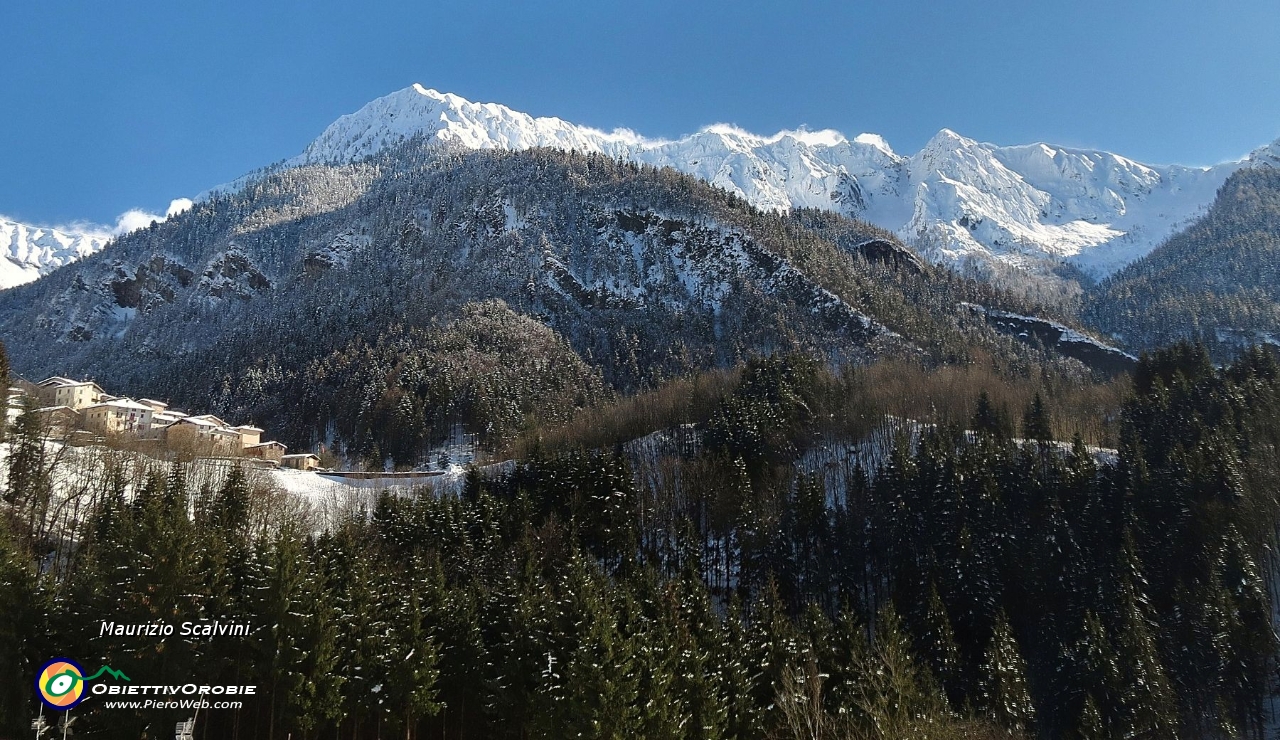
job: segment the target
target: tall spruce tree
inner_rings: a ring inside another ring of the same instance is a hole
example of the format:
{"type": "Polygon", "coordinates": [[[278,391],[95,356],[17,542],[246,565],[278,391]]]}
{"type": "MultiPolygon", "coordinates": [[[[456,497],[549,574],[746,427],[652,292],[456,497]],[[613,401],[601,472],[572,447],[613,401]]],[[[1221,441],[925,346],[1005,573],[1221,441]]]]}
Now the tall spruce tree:
{"type": "Polygon", "coordinates": [[[32,559],[15,538],[5,517],[0,516],[0,731],[14,738],[27,731],[33,705],[29,679],[37,666],[39,635],[44,627],[41,623],[43,592],[37,587],[37,573],[32,559]]]}
{"type": "Polygon", "coordinates": [[[1030,733],[1034,729],[1036,713],[1027,677],[1028,669],[1006,615],[1002,611],[995,622],[990,642],[980,669],[981,676],[978,700],[981,711],[1002,727],[1017,733],[1030,733]]]}
{"type": "Polygon", "coordinates": [[[958,709],[966,703],[968,689],[964,680],[962,658],[946,608],[935,583],[931,581],[923,616],[923,622],[916,641],[916,654],[920,655],[944,690],[952,707],[958,709]]]}
{"type": "Polygon", "coordinates": [[[321,573],[316,573],[297,526],[286,525],[269,544],[257,550],[262,563],[261,574],[262,582],[253,612],[263,621],[255,648],[261,657],[262,680],[268,690],[269,702],[267,737],[274,738],[295,732],[308,737],[320,727],[338,716],[343,678],[335,673],[337,662],[337,629],[321,573]]]}
{"type": "Polygon", "coordinates": [[[386,594],[380,608],[387,609],[391,635],[383,655],[382,673],[387,677],[380,691],[385,697],[384,709],[389,724],[400,727],[406,740],[414,738],[419,722],[424,718],[437,714],[441,708],[438,702],[439,648],[436,637],[431,631],[432,614],[428,614],[428,605],[439,602],[437,595],[422,592],[435,586],[431,580],[392,585],[394,591],[386,594]]]}
{"type": "Polygon", "coordinates": [[[18,537],[23,548],[33,551],[42,546],[38,541],[43,533],[51,500],[53,484],[49,467],[49,450],[45,443],[45,430],[39,415],[35,413],[36,403],[34,398],[24,397],[22,411],[15,423],[9,451],[7,485],[2,500],[11,507],[14,518],[14,535],[18,537]]]}
{"type": "Polygon", "coordinates": [[[1008,422],[992,402],[988,392],[984,390],[980,392],[975,411],[970,425],[972,430],[980,434],[988,434],[1000,438],[1008,435],[1008,422]]]}
{"type": "Polygon", "coordinates": [[[9,430],[8,412],[10,400],[9,390],[11,386],[10,367],[7,351],[3,342],[0,342],[0,406],[5,415],[0,420],[0,443],[5,440],[9,430]]]}
{"type": "Polygon", "coordinates": [[[1051,441],[1053,437],[1052,423],[1048,409],[1041,394],[1037,392],[1034,396],[1024,415],[1023,422],[1023,436],[1028,439],[1039,441],[1051,441]]]}

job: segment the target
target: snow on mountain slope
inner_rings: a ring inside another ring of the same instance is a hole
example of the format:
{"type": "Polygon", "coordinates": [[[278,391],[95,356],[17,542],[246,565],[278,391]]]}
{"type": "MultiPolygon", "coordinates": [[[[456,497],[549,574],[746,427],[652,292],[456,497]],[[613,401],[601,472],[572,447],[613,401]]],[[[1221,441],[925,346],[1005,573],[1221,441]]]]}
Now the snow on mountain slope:
{"type": "Polygon", "coordinates": [[[1228,175],[1242,166],[1280,165],[1280,142],[1258,150],[1250,159],[1205,168],[1145,165],[1111,153],[1038,144],[1004,147],[977,142],[944,129],[913,157],[899,156],[881,137],[867,133],[850,139],[835,131],[784,131],[764,137],[725,125],[716,125],[677,140],[648,139],[628,130],[605,132],[552,118],[535,118],[496,104],[482,104],[415,85],[372,102],[334,122],[302,153],[283,166],[353,161],[416,136],[464,149],[523,149],[541,146],[590,152],[681,170],[738,194],[761,208],[821,207],[856,216],[893,231],[937,261],[954,264],[991,260],[1031,270],[1066,260],[1097,276],[1107,275],[1143,255],[1203,213],[1228,175]]]}
{"type": "MultiPolygon", "coordinates": [[[[591,153],[680,170],[737,194],[758,207],[773,210],[808,207],[831,209],[889,229],[934,261],[954,265],[998,263],[1042,275],[1068,261],[1095,277],[1106,276],[1144,255],[1203,214],[1230,173],[1247,166],[1280,167],[1280,139],[1242,160],[1209,167],[1145,165],[1108,152],[1036,144],[1004,147],[974,141],[944,128],[914,156],[899,155],[877,134],[861,134],[851,139],[836,131],[786,130],[764,137],[721,123],[675,140],[650,139],[625,129],[605,132],[552,117],[537,118],[494,103],[477,103],[416,84],[371,102],[333,123],[299,155],[202,194],[233,191],[266,173],[313,164],[353,162],[415,137],[454,148],[519,150],[544,146],[591,153]]],[[[101,248],[111,233],[122,233],[121,227],[81,233],[24,226],[0,219],[0,289],[30,281],[60,265],[101,248]]]]}
{"type": "Polygon", "coordinates": [[[1004,147],[975,142],[944,129],[910,160],[912,211],[911,221],[896,231],[935,259],[959,262],[967,257],[992,258],[1015,266],[1030,267],[1036,263],[1069,260],[1095,276],[1105,276],[1149,252],[1163,240],[1203,214],[1224,181],[1242,163],[1229,163],[1209,168],[1144,165],[1108,152],[1062,148],[1044,144],[1004,147]]]}
{"type": "Polygon", "coordinates": [[[100,227],[87,227],[83,229],[58,229],[29,226],[0,216],[0,290],[33,281],[57,267],[99,251],[112,236],[110,230],[100,227]]]}
{"type": "Polygon", "coordinates": [[[1245,161],[1247,166],[1256,167],[1266,167],[1280,169],[1280,139],[1257,149],[1252,152],[1245,161]]]}
{"type": "Polygon", "coordinates": [[[762,208],[775,209],[809,206],[859,211],[883,201],[884,210],[893,214],[905,159],[895,154],[880,137],[866,134],[851,141],[835,131],[784,131],[768,138],[729,126],[716,125],[675,141],[644,138],[624,128],[607,133],[554,118],[535,118],[496,104],[481,104],[415,85],[371,102],[354,113],[339,118],[299,155],[283,163],[285,167],[354,161],[416,136],[465,149],[522,149],[548,147],[599,154],[679,169],[737,193],[762,208]]]}
{"type": "Polygon", "coordinates": [[[542,146],[598,152],[621,153],[626,144],[638,138],[623,132],[609,134],[570,124],[556,118],[535,118],[500,105],[473,103],[453,94],[441,93],[416,85],[372,101],[355,113],[338,118],[300,155],[286,162],[287,166],[354,161],[419,134],[434,135],[439,141],[457,144],[468,149],[500,149],[520,150],[542,146]]]}
{"type": "Polygon", "coordinates": [[[148,226],[153,222],[162,222],[189,209],[193,204],[192,199],[178,198],[172,200],[165,214],[161,215],[138,209],[131,209],[120,215],[113,227],[91,224],[81,224],[65,227],[46,227],[24,224],[0,215],[0,290],[31,282],[59,267],[102,250],[111,238],[148,226]]]}

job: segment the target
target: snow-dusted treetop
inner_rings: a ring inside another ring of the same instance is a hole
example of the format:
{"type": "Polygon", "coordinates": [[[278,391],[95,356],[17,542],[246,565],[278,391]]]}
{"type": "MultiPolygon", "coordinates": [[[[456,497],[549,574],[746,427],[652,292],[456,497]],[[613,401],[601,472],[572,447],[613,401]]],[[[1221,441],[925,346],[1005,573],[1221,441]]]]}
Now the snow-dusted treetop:
{"type": "Polygon", "coordinates": [[[416,84],[372,102],[334,122],[302,153],[285,166],[354,161],[417,135],[471,149],[523,149],[542,146],[598,153],[681,170],[730,190],[765,210],[805,207],[831,208],[889,228],[936,260],[954,263],[973,258],[1026,267],[1068,259],[1102,276],[1143,255],[1204,211],[1225,179],[1242,165],[1266,163],[1280,166],[1280,142],[1258,150],[1250,158],[1207,168],[1142,164],[1112,153],[1039,144],[1005,147],[976,142],[944,128],[914,156],[900,156],[877,134],[861,134],[851,139],[835,131],[788,130],[766,137],[726,125],[714,125],[674,141],[649,139],[628,130],[605,132],[552,118],[535,118],[498,104],[476,103],[416,84]]]}

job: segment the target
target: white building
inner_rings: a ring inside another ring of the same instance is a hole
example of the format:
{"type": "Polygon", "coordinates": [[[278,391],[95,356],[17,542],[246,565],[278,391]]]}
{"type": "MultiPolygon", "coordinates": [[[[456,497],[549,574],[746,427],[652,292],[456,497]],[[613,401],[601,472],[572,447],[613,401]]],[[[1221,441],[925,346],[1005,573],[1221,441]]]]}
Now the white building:
{"type": "Polygon", "coordinates": [[[100,386],[91,381],[76,381],[62,377],[55,376],[42,381],[38,386],[46,394],[50,395],[51,406],[65,406],[77,410],[81,410],[89,406],[100,403],[107,395],[100,386]]]}
{"type": "Polygon", "coordinates": [[[261,443],[261,436],[264,431],[263,429],[248,425],[242,425],[240,426],[230,427],[230,430],[237,433],[240,438],[239,443],[241,449],[247,449],[261,443]]]}
{"type": "Polygon", "coordinates": [[[156,414],[157,414],[166,412],[169,407],[168,404],[151,399],[141,398],[136,402],[151,407],[156,414]]]}
{"type": "Polygon", "coordinates": [[[123,398],[87,406],[82,410],[84,423],[87,428],[100,434],[129,433],[141,434],[147,432],[150,428],[154,411],[151,407],[139,403],[130,399],[123,398]]]}

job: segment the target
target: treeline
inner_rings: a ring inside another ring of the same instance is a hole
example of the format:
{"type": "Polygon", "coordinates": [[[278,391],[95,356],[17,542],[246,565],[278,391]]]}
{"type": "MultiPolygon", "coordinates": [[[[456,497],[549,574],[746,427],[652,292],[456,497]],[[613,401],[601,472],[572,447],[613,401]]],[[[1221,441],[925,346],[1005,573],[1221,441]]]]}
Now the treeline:
{"type": "Polygon", "coordinates": [[[293,447],[306,450],[324,444],[351,460],[381,470],[385,462],[404,468],[419,464],[430,447],[448,439],[455,428],[462,428],[492,447],[521,433],[535,417],[548,424],[565,423],[578,408],[595,405],[608,396],[599,372],[587,365],[559,335],[533,319],[516,314],[500,301],[467,304],[455,320],[420,328],[393,325],[298,367],[294,358],[272,354],[245,371],[236,387],[227,385],[211,402],[215,408],[241,409],[265,420],[293,447]]]}
{"type": "MultiPolygon", "coordinates": [[[[925,424],[899,418],[883,451],[848,443],[816,465],[824,373],[802,357],[751,361],[733,378],[689,441],[555,452],[534,446],[501,473],[472,472],[459,495],[388,497],[320,532],[263,509],[239,472],[217,486],[188,486],[180,469],[154,475],[131,497],[107,475],[68,555],[55,558],[53,536],[31,536],[26,484],[9,477],[0,583],[0,652],[16,666],[0,707],[5,728],[18,731],[34,711],[28,679],[38,662],[56,653],[109,664],[149,681],[200,679],[259,685],[264,693],[241,709],[200,715],[207,737],[484,737],[857,738],[1035,736],[1058,738],[1262,737],[1275,684],[1276,642],[1271,623],[1280,439],[1280,370],[1259,350],[1217,370],[1201,348],[1184,345],[1143,359],[1118,418],[1115,450],[1055,441],[1053,405],[1036,395],[1017,413],[981,394],[964,423],[925,424]],[[94,636],[103,618],[124,622],[212,619],[253,624],[253,637],[197,643],[111,640],[94,636]]],[[[86,706],[78,732],[99,737],[159,736],[180,716],[94,711],[86,706]]]]}
{"type": "MultiPolygon", "coordinates": [[[[811,424],[805,429],[803,446],[810,447],[829,441],[860,439],[882,427],[887,414],[925,423],[967,425],[981,396],[1007,419],[1010,436],[1016,431],[1011,421],[1039,396],[1050,414],[1054,439],[1068,439],[1079,433],[1088,444],[1115,447],[1118,432],[1118,411],[1131,386],[1128,376],[1101,382],[1083,382],[1080,378],[1058,373],[1053,367],[1027,363],[1012,369],[986,353],[974,349],[971,364],[930,367],[914,361],[882,360],[871,365],[834,367],[792,356],[785,363],[795,365],[787,373],[804,375],[804,396],[811,424]]],[[[745,364],[729,369],[708,371],[674,379],[653,390],[609,398],[574,412],[568,421],[546,419],[528,425],[508,447],[497,448],[522,458],[535,449],[554,453],[579,447],[611,449],[658,430],[688,425],[704,428],[742,379],[745,364]]],[[[752,362],[749,366],[759,370],[770,363],[752,362]]]]}

